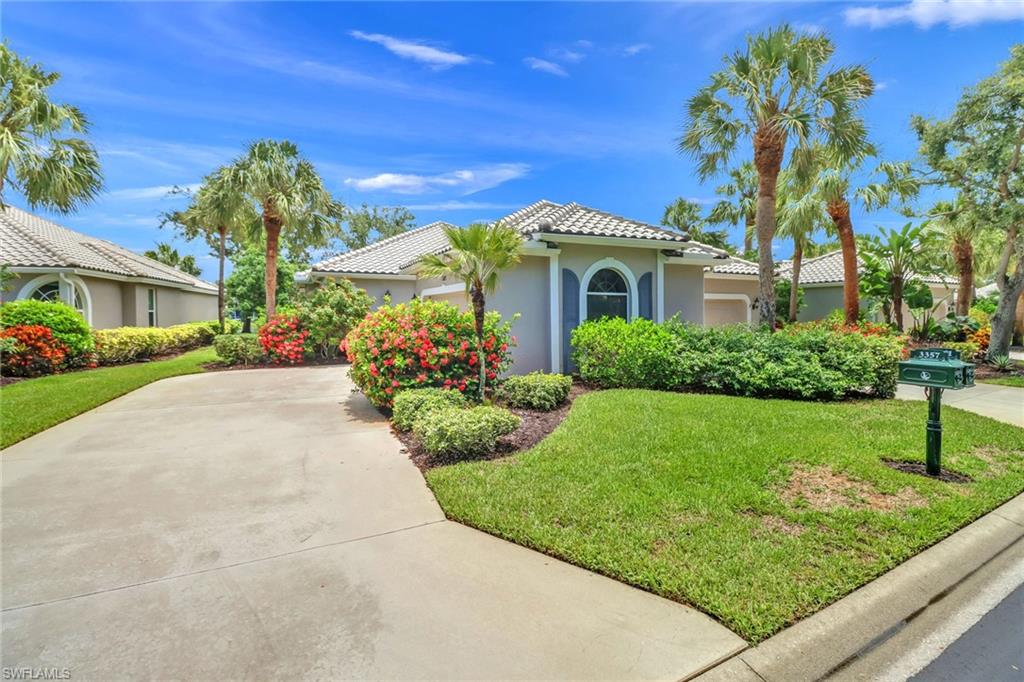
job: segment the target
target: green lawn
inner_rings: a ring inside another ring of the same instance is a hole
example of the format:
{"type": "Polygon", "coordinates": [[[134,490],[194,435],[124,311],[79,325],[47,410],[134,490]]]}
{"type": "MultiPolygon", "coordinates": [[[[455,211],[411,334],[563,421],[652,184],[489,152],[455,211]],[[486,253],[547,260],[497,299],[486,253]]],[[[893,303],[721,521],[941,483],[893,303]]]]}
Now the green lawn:
{"type": "Polygon", "coordinates": [[[173,376],[202,372],[202,365],[217,360],[212,346],[195,350],[167,360],[74,372],[21,381],[0,388],[0,449],[6,447],[88,410],[154,381],[173,376]]]}
{"type": "Polygon", "coordinates": [[[1024,377],[1020,376],[1009,376],[1005,377],[995,377],[982,379],[978,380],[983,383],[993,384],[1013,387],[1024,388],[1024,377]]]}
{"type": "Polygon", "coordinates": [[[581,396],[560,428],[532,450],[505,459],[464,463],[430,470],[426,479],[450,518],[704,610],[750,641],[757,642],[843,596],[1024,490],[1024,430],[955,409],[944,409],[944,466],[975,477],[971,484],[951,484],[893,470],[881,458],[923,460],[926,403],[891,400],[826,404],[614,389],[581,396]]]}

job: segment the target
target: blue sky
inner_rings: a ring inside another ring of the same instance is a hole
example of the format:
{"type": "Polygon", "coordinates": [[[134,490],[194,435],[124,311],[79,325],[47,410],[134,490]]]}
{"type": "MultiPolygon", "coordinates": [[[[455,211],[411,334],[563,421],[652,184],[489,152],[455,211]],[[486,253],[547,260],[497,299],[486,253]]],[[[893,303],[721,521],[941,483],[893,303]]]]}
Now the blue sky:
{"type": "MultiPolygon", "coordinates": [[[[584,4],[508,3],[398,4],[4,3],[1,32],[17,51],[63,73],[56,95],[81,107],[91,119],[106,178],[106,192],[97,202],[58,222],[140,251],[173,235],[158,228],[158,214],[177,204],[164,196],[170,185],[189,185],[238,154],[246,142],[260,137],[291,138],[318,167],[332,192],[348,204],[408,205],[420,224],[439,219],[461,224],[496,218],[540,198],[578,202],[653,223],[677,195],[712,203],[714,182],[700,184],[691,161],[675,152],[684,103],[719,65],[723,55],[741,47],[745,34],[785,21],[807,30],[826,29],[837,45],[836,64],[866,63],[880,88],[865,110],[872,136],[887,159],[911,158],[916,145],[907,125],[912,112],[941,117],[949,112],[964,87],[993,72],[1012,44],[1024,38],[1024,5],[1016,2],[868,2],[584,4]]],[[[859,232],[901,223],[897,215],[854,215],[859,232]]],[[[216,269],[200,244],[176,241],[178,250],[197,254],[208,278],[216,269]]],[[[780,241],[778,256],[788,256],[790,246],[780,241]]]]}

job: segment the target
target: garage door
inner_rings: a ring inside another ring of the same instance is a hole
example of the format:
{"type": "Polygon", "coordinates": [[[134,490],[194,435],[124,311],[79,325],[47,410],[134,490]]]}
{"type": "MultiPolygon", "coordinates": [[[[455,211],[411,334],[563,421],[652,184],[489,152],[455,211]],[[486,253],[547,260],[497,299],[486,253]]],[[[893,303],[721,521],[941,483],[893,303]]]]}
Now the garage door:
{"type": "Polygon", "coordinates": [[[704,325],[709,326],[717,326],[748,322],[748,305],[745,300],[733,299],[716,300],[704,299],[704,325]]]}

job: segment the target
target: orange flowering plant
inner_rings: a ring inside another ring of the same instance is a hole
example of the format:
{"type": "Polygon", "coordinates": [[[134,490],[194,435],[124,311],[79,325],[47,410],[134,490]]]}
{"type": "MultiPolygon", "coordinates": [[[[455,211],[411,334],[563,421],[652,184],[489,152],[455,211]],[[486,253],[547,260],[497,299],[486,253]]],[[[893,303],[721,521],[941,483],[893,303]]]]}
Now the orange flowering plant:
{"type": "Polygon", "coordinates": [[[55,338],[51,329],[41,325],[14,325],[0,331],[0,339],[5,339],[2,361],[3,374],[9,376],[35,376],[56,373],[64,362],[69,348],[59,339],[55,338]]]}
{"type": "Polygon", "coordinates": [[[352,366],[350,372],[355,383],[376,406],[390,406],[395,393],[405,388],[437,387],[450,389],[473,395],[479,383],[479,363],[483,363],[487,379],[492,380],[511,365],[509,349],[515,345],[515,338],[510,335],[511,321],[502,321],[497,313],[488,313],[485,319],[483,357],[478,354],[473,312],[463,312],[450,303],[430,300],[414,300],[408,303],[383,306],[367,315],[347,336],[341,346],[352,366]]]}

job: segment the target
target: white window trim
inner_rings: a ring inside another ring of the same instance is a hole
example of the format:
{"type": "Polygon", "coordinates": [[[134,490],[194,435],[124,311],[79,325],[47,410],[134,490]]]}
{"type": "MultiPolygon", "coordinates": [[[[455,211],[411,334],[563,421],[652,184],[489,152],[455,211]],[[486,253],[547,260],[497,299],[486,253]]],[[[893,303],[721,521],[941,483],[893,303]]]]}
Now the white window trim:
{"type": "Polygon", "coordinates": [[[159,327],[158,306],[158,293],[156,287],[146,287],[147,306],[146,310],[147,316],[147,326],[152,327],[159,327]],[[152,308],[150,308],[150,300],[149,296],[152,291],[152,308]],[[149,315],[152,314],[152,323],[150,323],[149,315]]]}
{"type": "Polygon", "coordinates": [[[735,300],[744,302],[745,306],[747,321],[748,325],[752,323],[752,302],[748,295],[740,293],[705,293],[704,298],[705,302],[711,300],[735,300]]]}
{"type": "Polygon", "coordinates": [[[638,283],[631,270],[623,263],[613,258],[610,257],[594,262],[585,272],[580,282],[580,322],[586,321],[588,317],[588,300],[587,291],[590,281],[597,272],[604,269],[611,269],[623,276],[627,284],[627,297],[630,314],[629,319],[633,320],[639,318],[638,301],[638,283]]]}
{"type": "Polygon", "coordinates": [[[73,275],[69,275],[64,272],[53,272],[40,275],[28,281],[19,291],[17,298],[21,300],[30,298],[36,289],[46,284],[54,282],[59,286],[61,300],[74,308],[74,294],[72,288],[77,287],[82,294],[84,306],[84,316],[87,322],[92,326],[92,314],[93,304],[89,289],[82,278],[73,275]]]}

